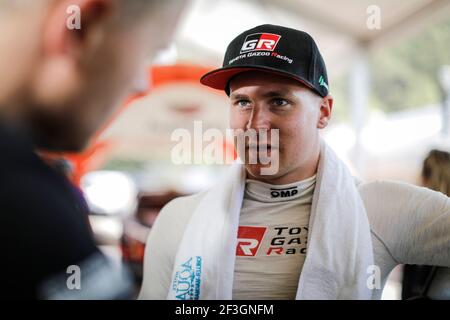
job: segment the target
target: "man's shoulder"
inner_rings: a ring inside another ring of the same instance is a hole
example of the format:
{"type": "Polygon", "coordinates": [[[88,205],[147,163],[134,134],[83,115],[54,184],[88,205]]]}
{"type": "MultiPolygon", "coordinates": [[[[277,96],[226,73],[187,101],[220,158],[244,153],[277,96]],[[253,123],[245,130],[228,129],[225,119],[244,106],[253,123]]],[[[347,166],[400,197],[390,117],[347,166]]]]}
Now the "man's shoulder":
{"type": "Polygon", "coordinates": [[[397,194],[417,193],[428,192],[432,190],[409,183],[401,181],[389,180],[376,180],[368,182],[363,182],[359,180],[356,184],[357,189],[361,196],[372,196],[389,195],[394,196],[397,194]]]}
{"type": "Polygon", "coordinates": [[[376,181],[361,183],[356,187],[363,202],[370,222],[373,227],[381,224],[387,229],[386,221],[392,221],[392,219],[409,219],[412,211],[416,210],[426,202],[428,203],[434,199],[439,200],[443,195],[427,188],[404,182],[389,180],[374,180],[376,181]]]}
{"type": "Polygon", "coordinates": [[[52,169],[34,152],[33,147],[24,137],[12,132],[0,126],[0,154],[3,154],[0,158],[0,196],[2,201],[13,200],[17,197],[28,198],[30,201],[35,200],[37,201],[42,200],[47,202],[51,199],[53,201],[59,201],[53,196],[60,195],[67,192],[69,183],[67,179],[52,169]]]}
{"type": "MultiPolygon", "coordinates": [[[[49,208],[60,206],[64,207],[68,204],[72,204],[74,200],[71,190],[70,182],[64,177],[52,169],[36,158],[29,158],[19,162],[14,163],[11,161],[5,166],[0,169],[1,180],[0,181],[0,202],[4,203],[8,203],[13,206],[19,203],[21,207],[27,205],[36,207],[49,208]]],[[[2,164],[6,164],[5,160],[2,164]]]]}

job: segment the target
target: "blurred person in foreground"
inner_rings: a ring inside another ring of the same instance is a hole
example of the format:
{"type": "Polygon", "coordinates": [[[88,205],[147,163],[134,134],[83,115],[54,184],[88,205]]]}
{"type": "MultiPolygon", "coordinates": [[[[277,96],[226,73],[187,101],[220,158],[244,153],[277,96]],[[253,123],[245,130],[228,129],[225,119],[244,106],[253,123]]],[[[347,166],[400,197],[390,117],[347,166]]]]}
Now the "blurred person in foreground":
{"type": "Polygon", "coordinates": [[[99,251],[94,243],[87,221],[86,213],[72,187],[64,175],[46,164],[37,154],[37,150],[56,152],[77,152],[83,150],[92,136],[127,95],[131,94],[140,72],[145,72],[145,62],[159,50],[168,45],[184,5],[184,0],[156,1],[152,0],[0,0],[0,111],[0,234],[2,246],[2,262],[1,266],[2,284],[1,297],[16,299],[52,298],[59,299],[105,299],[130,297],[131,282],[125,273],[120,273],[99,251]],[[76,26],[77,16],[81,24],[76,26]]]}
{"type": "MultiPolygon", "coordinates": [[[[426,265],[405,265],[403,275],[402,299],[426,298],[440,300],[450,300],[450,268],[445,268],[426,265]]],[[[422,181],[422,185],[433,190],[440,192],[447,196],[450,196],[450,153],[439,150],[431,150],[424,161],[421,174],[422,181]]]]}
{"type": "Polygon", "coordinates": [[[230,98],[230,127],[235,130],[236,149],[241,161],[232,165],[227,173],[214,187],[201,193],[173,200],[163,208],[149,235],[145,254],[143,286],[139,298],[150,299],[379,299],[388,275],[395,266],[402,263],[431,264],[450,267],[450,198],[438,192],[404,183],[388,181],[364,183],[354,178],[346,166],[320,137],[320,131],[327,126],[331,118],[333,99],[330,93],[325,63],[313,38],[305,32],[276,25],[262,25],[241,33],[228,46],[222,67],[203,76],[200,82],[210,87],[224,91],[230,98]]]}

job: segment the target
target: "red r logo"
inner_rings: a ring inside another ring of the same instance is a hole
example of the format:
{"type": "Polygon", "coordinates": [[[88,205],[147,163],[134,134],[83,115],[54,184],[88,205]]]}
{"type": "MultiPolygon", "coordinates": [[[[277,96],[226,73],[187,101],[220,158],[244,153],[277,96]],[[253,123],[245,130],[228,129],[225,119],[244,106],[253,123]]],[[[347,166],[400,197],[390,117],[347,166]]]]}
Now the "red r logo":
{"type": "Polygon", "coordinates": [[[260,246],[262,240],[267,229],[266,227],[240,226],[238,230],[238,242],[236,250],[236,256],[255,256],[260,246]]]}

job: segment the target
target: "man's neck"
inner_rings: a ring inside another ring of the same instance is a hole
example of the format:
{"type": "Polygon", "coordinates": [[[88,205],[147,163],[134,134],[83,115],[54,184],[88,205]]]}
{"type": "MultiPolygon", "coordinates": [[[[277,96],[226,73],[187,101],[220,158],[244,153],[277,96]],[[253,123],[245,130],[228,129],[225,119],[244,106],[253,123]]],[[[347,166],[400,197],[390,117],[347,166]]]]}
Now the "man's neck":
{"type": "Polygon", "coordinates": [[[310,171],[298,170],[294,170],[294,171],[286,173],[285,175],[279,177],[273,178],[266,176],[255,177],[248,174],[248,171],[247,174],[247,178],[250,179],[274,185],[284,185],[288,184],[293,183],[307,179],[315,175],[317,171],[317,170],[310,171]]]}
{"type": "Polygon", "coordinates": [[[283,185],[293,183],[307,179],[313,176],[317,173],[320,155],[320,148],[316,155],[311,159],[307,165],[295,168],[289,171],[282,175],[278,176],[253,176],[247,171],[246,175],[248,179],[255,180],[274,185],[283,185]]]}
{"type": "Polygon", "coordinates": [[[247,179],[255,180],[275,185],[281,185],[288,184],[304,180],[310,178],[317,173],[317,169],[320,162],[317,160],[316,164],[307,168],[301,167],[292,170],[281,176],[274,177],[268,176],[261,176],[257,177],[250,175],[247,171],[247,179]]]}

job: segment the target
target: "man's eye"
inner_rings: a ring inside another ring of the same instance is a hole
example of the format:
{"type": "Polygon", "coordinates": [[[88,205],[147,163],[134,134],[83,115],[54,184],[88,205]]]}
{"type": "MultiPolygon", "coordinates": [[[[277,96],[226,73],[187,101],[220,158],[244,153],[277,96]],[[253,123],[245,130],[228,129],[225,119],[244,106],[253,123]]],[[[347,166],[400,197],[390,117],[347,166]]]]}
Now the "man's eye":
{"type": "Polygon", "coordinates": [[[290,103],[287,100],[279,98],[278,98],[271,100],[271,104],[275,106],[280,107],[288,105],[290,103]]]}
{"type": "Polygon", "coordinates": [[[250,101],[246,100],[240,100],[236,102],[237,106],[239,106],[241,108],[246,108],[250,107],[250,101]]]}

